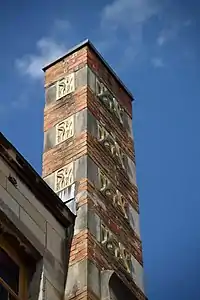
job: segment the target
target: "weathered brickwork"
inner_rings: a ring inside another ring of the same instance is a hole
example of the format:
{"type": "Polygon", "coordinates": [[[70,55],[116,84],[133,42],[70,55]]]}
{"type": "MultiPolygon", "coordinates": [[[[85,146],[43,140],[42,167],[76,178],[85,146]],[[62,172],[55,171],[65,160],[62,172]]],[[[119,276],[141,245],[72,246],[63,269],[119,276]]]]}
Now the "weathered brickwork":
{"type": "Polygon", "coordinates": [[[132,110],[131,99],[119,84],[116,80],[102,63],[94,52],[89,47],[87,50],[87,63],[90,68],[104,81],[109,88],[114,94],[120,102],[126,109],[130,116],[132,116],[132,110]]]}
{"type": "Polygon", "coordinates": [[[116,127],[116,123],[111,116],[101,104],[100,100],[89,90],[88,91],[88,95],[87,102],[89,111],[91,112],[96,119],[104,124],[106,129],[114,133],[118,141],[120,141],[121,145],[126,152],[130,155],[130,157],[134,158],[133,141],[133,140],[130,135],[129,136],[125,130],[126,129],[120,128],[119,122],[116,127]]]}
{"type": "Polygon", "coordinates": [[[105,151],[102,147],[100,148],[101,145],[96,141],[89,136],[88,137],[88,151],[90,156],[94,161],[100,168],[104,169],[104,171],[110,179],[116,182],[116,184],[121,186],[121,188],[127,189],[132,194],[136,193],[137,191],[136,183],[135,178],[134,169],[131,169],[132,173],[129,175],[118,165],[116,165],[116,161],[108,155],[108,151],[105,151]]]}
{"type": "MultiPolygon", "coordinates": [[[[70,267],[73,268],[77,266],[77,264],[83,264],[87,257],[97,268],[99,273],[105,269],[110,270],[112,269],[116,271],[123,280],[127,283],[131,290],[140,295],[138,299],[145,299],[143,294],[137,284],[141,284],[136,280],[136,284],[131,280],[132,274],[127,273],[120,258],[116,260],[112,254],[112,250],[107,250],[106,246],[102,246],[101,242],[97,242],[96,237],[92,236],[89,230],[87,231],[84,230],[74,237],[74,242],[72,246],[72,250],[73,254],[71,254],[70,267]],[[85,247],[87,242],[87,248],[85,247]]],[[[137,269],[137,265],[136,261],[133,261],[133,267],[137,269]]]]}
{"type": "Polygon", "coordinates": [[[73,140],[66,141],[61,144],[60,144],[53,148],[43,154],[43,176],[45,177],[54,172],[63,166],[68,164],[74,160],[79,158],[86,154],[87,152],[87,133],[83,132],[80,136],[73,140]],[[55,159],[52,163],[52,158],[56,158],[55,159]]]}
{"type": "Polygon", "coordinates": [[[69,262],[69,268],[65,292],[66,299],[83,299],[106,300],[111,299],[110,285],[110,278],[104,274],[104,270],[110,270],[120,278],[122,286],[127,286],[135,299],[146,299],[144,294],[143,277],[142,245],[140,237],[138,191],[136,181],[136,173],[132,126],[132,98],[90,45],[86,43],[45,69],[46,102],[44,112],[44,142],[43,165],[43,177],[50,187],[57,193],[68,207],[72,207],[76,217],[69,262]],[[105,286],[100,286],[103,281],[105,286]]]}
{"type": "Polygon", "coordinates": [[[87,45],[81,49],[62,59],[60,61],[53,65],[45,71],[45,87],[49,86],[58,80],[62,79],[66,75],[64,74],[69,74],[82,68],[87,64],[93,71],[95,73],[102,79],[114,94],[118,98],[122,105],[126,107],[126,109],[130,116],[132,116],[132,108],[130,96],[128,96],[126,92],[119,85],[114,76],[110,74],[110,73],[107,69],[102,63],[94,52],[87,45]]]}
{"type": "Polygon", "coordinates": [[[76,52],[61,60],[57,63],[53,65],[45,71],[45,87],[47,87],[52,84],[58,80],[63,78],[65,74],[69,74],[82,68],[86,65],[87,61],[87,47],[83,47],[85,48],[80,49],[80,51],[76,52]]]}
{"type": "Polygon", "coordinates": [[[133,292],[133,293],[137,298],[135,299],[141,299],[141,300],[145,299],[145,297],[141,290],[132,279],[132,277],[126,273],[125,274],[124,270],[119,261],[117,263],[114,259],[112,260],[107,251],[102,247],[97,244],[96,243],[94,239],[90,236],[89,243],[88,241],[89,249],[89,253],[88,255],[89,259],[98,265],[99,268],[100,266],[102,270],[106,269],[107,270],[115,270],[115,271],[118,275],[126,284],[133,292]]]}
{"type": "Polygon", "coordinates": [[[72,242],[70,256],[70,265],[71,265],[80,261],[86,258],[88,254],[88,231],[87,229],[83,229],[79,234],[75,235],[73,240],[72,242]]]}
{"type": "Polygon", "coordinates": [[[136,230],[135,226],[130,226],[130,222],[129,219],[126,219],[122,217],[121,207],[116,207],[111,204],[113,203],[109,201],[105,201],[105,197],[101,197],[101,195],[99,195],[99,199],[101,199],[102,203],[101,205],[96,204],[95,198],[94,200],[91,194],[88,195],[88,200],[87,202],[89,205],[90,210],[97,214],[100,218],[114,234],[121,237],[120,240],[123,241],[128,244],[127,248],[130,248],[130,251],[134,256],[140,263],[141,265],[143,264],[142,259],[142,247],[140,238],[136,230]],[[106,206],[107,210],[104,209],[104,206],[106,206]]]}
{"type": "Polygon", "coordinates": [[[50,128],[54,126],[58,123],[58,120],[61,121],[66,118],[85,108],[87,105],[87,87],[83,87],[71,94],[64,97],[58,101],[51,104],[51,106],[47,106],[44,111],[44,132],[45,132],[50,128]]]}

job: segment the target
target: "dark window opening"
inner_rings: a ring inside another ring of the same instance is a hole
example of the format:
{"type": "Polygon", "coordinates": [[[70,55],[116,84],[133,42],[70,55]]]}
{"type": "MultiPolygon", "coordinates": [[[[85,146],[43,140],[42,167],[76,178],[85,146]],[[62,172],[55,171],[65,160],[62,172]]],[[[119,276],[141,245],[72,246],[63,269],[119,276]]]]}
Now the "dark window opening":
{"type": "Polygon", "coordinates": [[[129,289],[116,274],[113,274],[110,279],[109,283],[110,297],[111,300],[130,300],[128,299],[132,300],[136,299],[133,294],[131,290],[129,290],[129,289]]]}
{"type": "MultiPolygon", "coordinates": [[[[0,278],[8,285],[9,285],[12,290],[17,294],[19,293],[19,274],[20,268],[2,248],[0,248],[0,278]]],[[[1,296],[0,299],[2,299],[1,296]]]]}

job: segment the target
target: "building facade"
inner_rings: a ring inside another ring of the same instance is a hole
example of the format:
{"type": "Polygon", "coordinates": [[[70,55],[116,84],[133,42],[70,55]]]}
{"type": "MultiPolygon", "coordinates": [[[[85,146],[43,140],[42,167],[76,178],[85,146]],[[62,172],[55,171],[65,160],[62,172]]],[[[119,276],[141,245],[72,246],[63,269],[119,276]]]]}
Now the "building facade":
{"type": "Polygon", "coordinates": [[[131,94],[93,46],[88,40],[71,50],[63,57],[44,68],[45,76],[44,141],[43,166],[42,176],[46,182],[76,217],[70,253],[67,280],[65,287],[65,299],[77,300],[82,299],[98,300],[145,299],[143,280],[143,272],[142,249],[139,226],[139,215],[138,194],[135,171],[135,158],[132,127],[132,104],[133,98],[131,94]]]}
{"type": "Polygon", "coordinates": [[[69,252],[75,217],[62,201],[33,169],[28,163],[0,132],[0,300],[58,300],[63,299],[66,281],[69,257],[69,252]]]}
{"type": "Polygon", "coordinates": [[[135,159],[132,126],[132,105],[133,97],[113,71],[107,64],[88,39],[71,50],[63,57],[44,68],[45,76],[44,141],[44,145],[42,179],[6,138],[0,133],[0,300],[117,300],[146,299],[144,291],[142,249],[139,226],[139,209],[135,170],[135,159]]]}

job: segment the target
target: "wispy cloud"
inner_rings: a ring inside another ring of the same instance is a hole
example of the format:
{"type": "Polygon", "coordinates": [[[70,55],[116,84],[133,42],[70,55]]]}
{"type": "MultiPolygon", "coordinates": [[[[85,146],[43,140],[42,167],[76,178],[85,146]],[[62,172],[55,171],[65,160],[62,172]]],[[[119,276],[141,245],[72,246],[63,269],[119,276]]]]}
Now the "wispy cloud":
{"type": "Polygon", "coordinates": [[[166,28],[162,29],[162,30],[159,34],[158,38],[157,39],[157,44],[160,46],[162,46],[169,41],[175,38],[177,35],[180,29],[180,27],[177,23],[177,25],[173,25],[168,28],[166,28]]]}
{"type": "Polygon", "coordinates": [[[157,39],[157,43],[160,47],[161,46],[165,43],[167,39],[166,34],[162,32],[162,34],[161,32],[157,39]]]}
{"type": "Polygon", "coordinates": [[[104,7],[101,13],[100,29],[103,34],[100,44],[104,46],[101,48],[110,51],[118,51],[121,53],[122,59],[121,65],[126,66],[146,60],[151,61],[152,65],[157,68],[161,68],[165,65],[160,57],[160,56],[165,57],[167,49],[163,47],[169,42],[176,39],[182,29],[190,26],[192,23],[191,18],[183,19],[180,10],[173,13],[169,13],[173,9],[173,5],[172,1],[146,0],[114,0],[104,7]],[[162,28],[157,33],[158,28],[162,28]],[[157,29],[154,25],[158,24],[157,29]],[[146,32],[150,32],[147,36],[146,32]]]}
{"type": "Polygon", "coordinates": [[[161,6],[159,1],[155,0],[115,0],[108,4],[103,8],[101,12],[100,29],[102,38],[99,44],[104,46],[102,48],[110,51],[116,49],[120,52],[122,58],[122,62],[118,61],[119,68],[126,66],[132,62],[135,61],[138,56],[142,57],[146,50],[144,44],[145,44],[144,37],[144,28],[153,18],[157,18],[160,14],[162,10],[162,6],[161,6]]]}
{"type": "MultiPolygon", "coordinates": [[[[15,66],[17,70],[22,76],[26,75],[26,78],[32,79],[26,83],[26,90],[20,93],[14,100],[12,99],[6,107],[0,107],[0,112],[6,109],[7,111],[14,110],[12,111],[28,109],[30,100],[32,96],[35,91],[35,85],[42,82],[43,77],[43,73],[42,68],[46,65],[52,62],[61,56],[66,52],[69,45],[66,44],[66,40],[62,38],[68,33],[72,31],[71,24],[66,20],[56,19],[51,28],[48,35],[44,35],[39,38],[35,43],[35,49],[30,53],[25,53],[22,57],[15,59],[15,66]]],[[[40,85],[42,87],[41,83],[40,85]]]]}
{"type": "Polygon", "coordinates": [[[26,109],[28,105],[29,101],[29,98],[27,93],[23,92],[20,96],[15,99],[16,100],[11,101],[10,106],[13,109],[26,109]]]}
{"type": "Polygon", "coordinates": [[[160,6],[157,1],[153,0],[114,0],[111,4],[107,4],[103,9],[101,15],[101,28],[111,31],[123,30],[126,31],[127,35],[132,38],[133,34],[139,29],[139,34],[141,34],[141,27],[150,19],[154,16],[158,15],[160,11],[160,6]]]}
{"type": "Polygon", "coordinates": [[[69,21],[68,20],[58,19],[56,21],[55,19],[54,26],[55,30],[60,30],[58,31],[62,30],[66,30],[64,31],[71,29],[71,25],[69,21]]]}
{"type": "Polygon", "coordinates": [[[53,27],[52,32],[53,33],[48,36],[41,37],[36,43],[35,49],[35,53],[25,54],[23,57],[16,59],[16,66],[20,73],[25,75],[29,75],[33,79],[41,79],[43,75],[42,72],[42,68],[64,54],[66,51],[66,45],[59,41],[57,37],[61,31],[65,30],[66,33],[70,28],[70,23],[66,20],[56,20],[53,27]]]}
{"type": "Polygon", "coordinates": [[[155,57],[151,59],[151,61],[152,65],[156,68],[161,68],[165,67],[165,65],[162,58],[160,57],[155,57]]]}
{"type": "Polygon", "coordinates": [[[16,60],[16,66],[18,69],[22,74],[26,74],[35,79],[41,78],[43,76],[42,72],[42,68],[47,64],[51,62],[55,59],[64,54],[65,50],[64,44],[60,44],[50,38],[46,37],[44,37],[37,41],[36,46],[36,54],[28,54],[21,58],[16,60]]]}
{"type": "Polygon", "coordinates": [[[152,16],[157,15],[160,10],[160,6],[157,1],[151,0],[114,0],[112,3],[105,6],[102,12],[102,17],[101,24],[104,28],[106,22],[110,23],[112,29],[117,29],[120,27],[127,28],[125,29],[131,30],[130,25],[138,24],[142,24],[152,17],[152,16]]]}
{"type": "Polygon", "coordinates": [[[189,27],[192,23],[192,22],[190,19],[183,21],[176,19],[178,20],[172,21],[174,20],[170,20],[168,25],[162,29],[158,36],[156,41],[158,46],[162,46],[168,42],[174,40],[179,34],[181,30],[185,27],[189,27]]]}

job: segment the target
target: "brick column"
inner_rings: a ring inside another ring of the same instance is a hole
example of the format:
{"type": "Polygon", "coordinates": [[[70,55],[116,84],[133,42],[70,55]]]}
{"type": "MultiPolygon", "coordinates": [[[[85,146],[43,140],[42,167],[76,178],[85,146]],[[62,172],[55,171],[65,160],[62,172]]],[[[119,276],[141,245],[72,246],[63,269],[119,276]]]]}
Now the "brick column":
{"type": "Polygon", "coordinates": [[[139,227],[138,193],[136,184],[135,167],[135,160],[132,129],[132,97],[115,74],[104,61],[90,42],[86,41],[70,51],[63,57],[45,68],[45,82],[46,100],[44,112],[44,137],[43,176],[46,181],[73,212],[77,215],[71,248],[69,266],[65,292],[66,299],[115,299],[121,299],[111,282],[117,281],[106,275],[106,270],[119,278],[119,282],[130,291],[133,299],[145,299],[143,284],[142,250],[139,227]]]}

